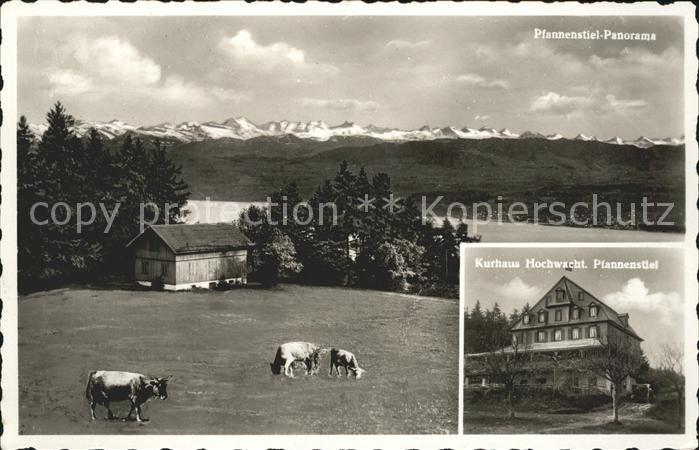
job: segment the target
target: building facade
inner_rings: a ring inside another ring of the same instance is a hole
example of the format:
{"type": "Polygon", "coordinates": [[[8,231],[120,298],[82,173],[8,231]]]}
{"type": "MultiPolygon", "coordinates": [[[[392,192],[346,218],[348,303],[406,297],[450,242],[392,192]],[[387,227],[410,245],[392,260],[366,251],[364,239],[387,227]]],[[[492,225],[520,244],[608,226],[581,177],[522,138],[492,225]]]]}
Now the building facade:
{"type": "MultiPolygon", "coordinates": [[[[609,341],[622,342],[634,351],[639,351],[642,340],[629,323],[629,315],[625,313],[620,314],[580,286],[564,276],[530,308],[522,312],[519,319],[510,329],[512,345],[501,350],[505,354],[526,354],[529,362],[515,383],[522,386],[548,386],[558,389],[577,390],[583,392],[609,392],[612,383],[602,377],[581,369],[576,360],[585,356],[585,351],[600,348],[609,341]]],[[[485,371],[477,370],[466,374],[465,385],[489,386],[490,382],[485,371]]],[[[624,383],[624,391],[630,392],[634,381],[629,377],[624,383]]],[[[466,357],[482,358],[488,355],[480,354],[466,357]]]]}
{"type": "Polygon", "coordinates": [[[232,284],[245,284],[247,280],[247,256],[251,243],[236,226],[229,224],[194,224],[156,225],[150,226],[126,245],[132,252],[133,275],[136,283],[145,286],[152,286],[156,283],[162,285],[165,290],[184,290],[196,287],[208,288],[222,281],[232,284]]]}

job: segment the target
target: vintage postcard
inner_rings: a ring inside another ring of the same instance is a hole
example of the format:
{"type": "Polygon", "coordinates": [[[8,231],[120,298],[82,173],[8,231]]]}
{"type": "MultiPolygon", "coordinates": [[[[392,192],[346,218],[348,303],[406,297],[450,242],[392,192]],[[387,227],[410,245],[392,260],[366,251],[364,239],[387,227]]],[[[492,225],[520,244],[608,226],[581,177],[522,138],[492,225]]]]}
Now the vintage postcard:
{"type": "Polygon", "coordinates": [[[13,3],[2,5],[2,196],[0,220],[3,448],[69,448],[241,448],[554,448],[565,433],[567,447],[694,447],[696,372],[692,343],[696,341],[697,187],[695,19],[693,8],[685,5],[451,3],[421,4],[309,3],[13,3]],[[618,334],[628,341],[628,363],[618,378],[586,366],[618,334]],[[474,254],[485,261],[576,260],[574,267],[473,267],[474,254]],[[647,261],[631,268],[596,267],[594,261],[647,261]],[[492,368],[517,363],[506,376],[492,368]]]}

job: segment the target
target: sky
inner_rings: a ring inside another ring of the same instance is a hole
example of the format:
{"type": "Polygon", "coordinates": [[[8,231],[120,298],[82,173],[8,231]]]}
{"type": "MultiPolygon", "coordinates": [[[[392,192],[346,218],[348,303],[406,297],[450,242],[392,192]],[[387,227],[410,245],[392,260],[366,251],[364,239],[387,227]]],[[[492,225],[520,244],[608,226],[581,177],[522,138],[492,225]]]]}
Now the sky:
{"type": "Polygon", "coordinates": [[[505,313],[510,314],[516,307],[519,311],[527,302],[532,307],[562,276],[566,276],[619,313],[630,314],[629,323],[644,340],[642,347],[652,364],[657,364],[661,356],[661,349],[664,344],[677,344],[683,347],[684,300],[683,271],[676,268],[684,267],[684,250],[679,248],[481,248],[467,250],[464,289],[466,306],[470,309],[479,300],[483,308],[491,309],[496,301],[505,313]],[[659,260],[658,270],[611,270],[575,269],[571,272],[559,269],[488,269],[475,267],[474,259],[479,257],[486,259],[515,260],[524,261],[529,258],[560,260],[585,259],[591,268],[593,258],[615,261],[659,260]]]}
{"type": "Polygon", "coordinates": [[[617,135],[626,139],[683,135],[683,52],[681,19],[670,17],[381,17],[375,16],[217,17],[20,17],[18,36],[18,108],[32,123],[42,122],[52,103],[60,99],[72,115],[84,120],[106,121],[116,119],[136,125],[153,125],[165,122],[220,121],[241,115],[257,123],[286,119],[298,121],[323,120],[332,126],[349,120],[360,124],[414,129],[424,125],[507,128],[520,133],[527,130],[571,136],[581,133],[606,138],[617,135]],[[571,40],[535,40],[534,28],[556,31],[603,30],[656,33],[657,41],[571,40]]]}

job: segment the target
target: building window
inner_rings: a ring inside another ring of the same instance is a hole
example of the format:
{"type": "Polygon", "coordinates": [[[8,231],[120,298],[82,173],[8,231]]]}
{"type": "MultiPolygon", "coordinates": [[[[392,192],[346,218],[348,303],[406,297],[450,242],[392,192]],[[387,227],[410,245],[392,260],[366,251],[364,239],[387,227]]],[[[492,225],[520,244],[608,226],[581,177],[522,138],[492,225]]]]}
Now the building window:
{"type": "Polygon", "coordinates": [[[593,305],[591,305],[589,313],[590,317],[596,317],[597,315],[597,306],[593,305]]]}
{"type": "Polygon", "coordinates": [[[564,292],[562,289],[558,289],[557,291],[556,289],[556,302],[564,300],[564,292]]]}
{"type": "Polygon", "coordinates": [[[595,326],[591,326],[589,329],[589,337],[592,338],[596,338],[598,334],[597,331],[597,327],[595,326]]]}
{"type": "Polygon", "coordinates": [[[148,266],[148,261],[141,261],[141,273],[142,275],[146,275],[149,273],[148,266]]]}
{"type": "Polygon", "coordinates": [[[545,342],[545,332],[543,331],[538,331],[537,336],[537,342],[545,342]]]}
{"type": "Polygon", "coordinates": [[[558,329],[554,331],[554,341],[559,341],[563,340],[562,335],[562,330],[558,329]]]}
{"type": "Polygon", "coordinates": [[[578,299],[579,301],[583,301],[584,299],[584,294],[581,290],[579,293],[578,291],[578,299]]]}
{"type": "Polygon", "coordinates": [[[545,322],[546,317],[544,312],[540,312],[538,316],[538,322],[541,323],[545,322]]]}
{"type": "Polygon", "coordinates": [[[550,303],[550,297],[548,294],[545,298],[545,305],[547,305],[547,307],[550,303]]]}
{"type": "Polygon", "coordinates": [[[523,318],[523,323],[525,324],[529,324],[530,322],[530,316],[527,314],[525,314],[523,318]]]}
{"type": "Polygon", "coordinates": [[[572,313],[573,315],[573,319],[576,320],[580,318],[580,310],[578,308],[574,308],[572,313]]]}
{"type": "Polygon", "coordinates": [[[562,319],[562,312],[560,309],[555,311],[555,320],[557,321],[561,321],[562,319]]]}
{"type": "Polygon", "coordinates": [[[573,328],[572,331],[572,339],[574,339],[575,340],[580,338],[580,332],[579,328],[573,328]]]}

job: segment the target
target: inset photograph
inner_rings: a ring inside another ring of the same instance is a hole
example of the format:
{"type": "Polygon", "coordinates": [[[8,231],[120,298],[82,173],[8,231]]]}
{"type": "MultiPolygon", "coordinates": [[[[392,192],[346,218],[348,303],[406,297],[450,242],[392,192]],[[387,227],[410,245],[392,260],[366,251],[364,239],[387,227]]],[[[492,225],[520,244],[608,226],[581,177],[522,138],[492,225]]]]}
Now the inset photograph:
{"type": "Polygon", "coordinates": [[[464,339],[463,372],[463,433],[468,434],[655,434],[684,432],[684,334],[683,249],[678,247],[562,247],[551,244],[545,247],[462,245],[462,292],[464,339]]]}

